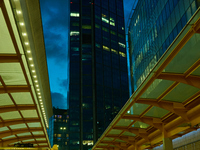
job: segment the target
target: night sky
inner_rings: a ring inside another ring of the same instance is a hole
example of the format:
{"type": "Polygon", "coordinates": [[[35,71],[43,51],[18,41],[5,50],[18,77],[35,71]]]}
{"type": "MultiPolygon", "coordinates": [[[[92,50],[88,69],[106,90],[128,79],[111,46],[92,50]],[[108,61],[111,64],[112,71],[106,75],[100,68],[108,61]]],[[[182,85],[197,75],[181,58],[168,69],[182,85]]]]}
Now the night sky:
{"type": "MultiPolygon", "coordinates": [[[[69,0],[40,0],[41,13],[42,17],[43,29],[45,44],[47,60],[49,76],[51,93],[52,103],[53,106],[57,108],[63,109],[67,109],[68,108],[67,103],[67,91],[69,90],[67,86],[69,82],[68,73],[68,67],[69,62],[68,55],[68,39],[69,25],[67,21],[69,16],[67,14],[67,10],[66,10],[68,3],[69,5],[69,0]]],[[[134,0],[124,0],[124,7],[125,21],[126,23],[128,18],[132,7],[134,0]]]]}

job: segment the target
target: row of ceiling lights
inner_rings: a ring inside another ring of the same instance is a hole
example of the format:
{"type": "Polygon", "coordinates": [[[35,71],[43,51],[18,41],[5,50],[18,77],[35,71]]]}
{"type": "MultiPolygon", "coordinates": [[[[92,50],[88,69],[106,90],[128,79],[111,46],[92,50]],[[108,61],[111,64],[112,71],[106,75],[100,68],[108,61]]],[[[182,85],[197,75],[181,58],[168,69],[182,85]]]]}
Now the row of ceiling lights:
{"type": "MultiPolygon", "coordinates": [[[[40,105],[45,121],[47,127],[48,129],[48,125],[47,118],[46,116],[44,107],[41,94],[40,91],[40,90],[37,78],[36,71],[34,67],[33,60],[29,44],[28,39],[27,33],[26,32],[25,23],[23,21],[19,21],[19,25],[22,27],[20,27],[22,31],[22,33],[21,33],[24,38],[25,42],[23,43],[25,44],[27,49],[26,52],[27,55],[25,56],[28,56],[29,63],[30,69],[32,72],[32,76],[33,78],[36,91],[39,101],[40,105]]],[[[16,10],[16,14],[17,13],[19,17],[17,18],[19,18],[23,17],[19,15],[22,15],[22,11],[20,10],[16,10]]]]}

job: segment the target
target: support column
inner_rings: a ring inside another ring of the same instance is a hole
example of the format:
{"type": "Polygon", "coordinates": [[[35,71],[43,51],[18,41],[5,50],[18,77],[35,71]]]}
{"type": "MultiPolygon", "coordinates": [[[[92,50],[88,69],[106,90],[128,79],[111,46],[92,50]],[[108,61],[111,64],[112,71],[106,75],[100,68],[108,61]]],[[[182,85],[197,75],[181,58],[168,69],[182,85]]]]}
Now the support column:
{"type": "Polygon", "coordinates": [[[162,131],[163,145],[163,150],[173,150],[173,148],[172,139],[168,137],[167,130],[166,132],[165,127],[163,123],[162,125],[162,131]]]}
{"type": "Polygon", "coordinates": [[[173,150],[173,148],[172,139],[170,138],[163,138],[163,150],[173,150]]]}

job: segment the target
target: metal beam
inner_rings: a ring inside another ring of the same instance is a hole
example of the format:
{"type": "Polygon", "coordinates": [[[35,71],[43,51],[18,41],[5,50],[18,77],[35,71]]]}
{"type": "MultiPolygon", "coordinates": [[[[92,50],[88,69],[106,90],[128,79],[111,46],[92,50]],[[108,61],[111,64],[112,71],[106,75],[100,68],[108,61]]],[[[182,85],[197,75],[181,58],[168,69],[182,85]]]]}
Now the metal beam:
{"type": "Polygon", "coordinates": [[[175,81],[186,84],[196,87],[200,89],[200,76],[195,76],[191,75],[187,76],[187,79],[184,74],[180,74],[168,73],[162,73],[156,78],[161,79],[175,81]]]}
{"type": "Polygon", "coordinates": [[[163,123],[161,119],[152,117],[143,117],[145,116],[141,117],[138,115],[132,115],[126,114],[128,115],[125,115],[121,118],[126,119],[128,119],[142,122],[150,125],[155,127],[156,128],[161,130],[162,132],[162,125],[163,123]]]}
{"type": "Polygon", "coordinates": [[[25,123],[29,123],[40,122],[41,120],[37,118],[23,118],[25,119],[22,118],[20,119],[6,120],[3,121],[5,122],[0,122],[0,127],[3,127],[13,125],[25,123]]]}
{"type": "Polygon", "coordinates": [[[12,135],[23,133],[30,132],[39,131],[43,131],[43,130],[41,127],[37,128],[39,127],[35,128],[30,128],[30,131],[28,128],[24,128],[20,129],[22,128],[18,129],[15,129],[11,131],[10,130],[8,131],[0,132],[0,138],[1,138],[12,135]]]}
{"type": "Polygon", "coordinates": [[[143,99],[141,98],[137,100],[137,103],[139,103],[151,105],[165,109],[178,115],[179,116],[180,116],[187,121],[189,121],[188,116],[187,118],[187,113],[188,109],[186,109],[182,103],[168,101],[164,101],[164,100],[158,102],[157,99],[143,99]]]}
{"type": "Polygon", "coordinates": [[[148,134],[145,129],[139,128],[133,128],[135,127],[128,128],[125,126],[116,126],[112,128],[115,129],[129,132],[137,135],[138,136],[139,136],[147,140],[148,141],[150,141],[148,137],[148,134]]]}
{"type": "Polygon", "coordinates": [[[11,111],[26,110],[34,110],[35,109],[36,111],[37,108],[34,104],[32,105],[18,105],[17,107],[15,106],[0,106],[0,113],[10,112],[11,111]]]}
{"type": "Polygon", "coordinates": [[[25,85],[18,85],[14,86],[9,86],[3,87],[5,86],[0,86],[0,93],[9,93],[24,92],[30,92],[31,88],[29,86],[25,85]]]}
{"type": "Polygon", "coordinates": [[[45,138],[46,140],[46,136],[33,136],[35,137],[31,136],[25,136],[21,137],[15,138],[17,137],[13,138],[11,138],[0,141],[0,145],[3,147],[7,146],[11,143],[17,142],[25,140],[33,139],[40,138],[45,138]]]}
{"type": "Polygon", "coordinates": [[[200,65],[200,59],[198,59],[185,73],[184,74],[186,77],[187,79],[187,75],[188,76],[197,69],[200,65]]]}
{"type": "Polygon", "coordinates": [[[20,59],[17,54],[0,54],[0,63],[7,63],[20,62],[19,59],[20,59]]]}

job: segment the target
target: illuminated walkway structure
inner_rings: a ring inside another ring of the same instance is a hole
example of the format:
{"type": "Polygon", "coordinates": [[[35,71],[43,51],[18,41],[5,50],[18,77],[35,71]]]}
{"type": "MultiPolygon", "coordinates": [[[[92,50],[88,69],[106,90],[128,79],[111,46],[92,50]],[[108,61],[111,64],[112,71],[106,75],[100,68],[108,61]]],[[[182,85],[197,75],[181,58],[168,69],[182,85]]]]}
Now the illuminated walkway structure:
{"type": "Polygon", "coordinates": [[[32,143],[35,148],[44,148],[49,149],[50,145],[46,129],[48,126],[48,119],[52,114],[52,109],[49,84],[45,52],[39,3],[39,0],[30,1],[6,0],[0,0],[0,150],[4,147],[12,147],[16,143],[32,143]]]}
{"type": "Polygon", "coordinates": [[[173,139],[195,130],[199,127],[200,119],[200,50],[199,52],[200,44],[200,10],[199,8],[187,24],[172,43],[144,81],[133,94],[99,139],[92,149],[93,150],[129,150],[152,149],[152,148],[162,144],[165,150],[173,150],[172,139],[173,139]]]}

